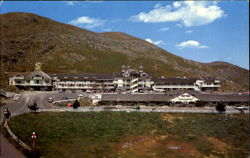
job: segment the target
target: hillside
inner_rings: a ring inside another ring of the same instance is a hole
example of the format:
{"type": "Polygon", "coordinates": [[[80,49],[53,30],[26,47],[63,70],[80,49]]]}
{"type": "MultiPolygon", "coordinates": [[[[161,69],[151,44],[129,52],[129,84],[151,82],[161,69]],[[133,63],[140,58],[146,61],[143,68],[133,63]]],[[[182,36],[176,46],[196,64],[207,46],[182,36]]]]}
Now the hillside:
{"type": "Polygon", "coordinates": [[[34,63],[38,61],[43,63],[43,70],[46,72],[89,73],[110,73],[120,71],[121,65],[130,65],[131,67],[144,65],[145,71],[151,73],[154,77],[165,76],[171,77],[182,76],[196,77],[203,76],[211,76],[218,77],[223,83],[223,89],[228,90],[248,90],[248,75],[249,71],[231,64],[223,62],[201,63],[179,57],[150,43],[145,41],[120,32],[98,33],[93,32],[69,25],[57,22],[43,17],[28,13],[9,13],[1,15],[0,19],[1,23],[1,80],[7,80],[4,72],[13,71],[32,71],[34,67],[34,63]]]}

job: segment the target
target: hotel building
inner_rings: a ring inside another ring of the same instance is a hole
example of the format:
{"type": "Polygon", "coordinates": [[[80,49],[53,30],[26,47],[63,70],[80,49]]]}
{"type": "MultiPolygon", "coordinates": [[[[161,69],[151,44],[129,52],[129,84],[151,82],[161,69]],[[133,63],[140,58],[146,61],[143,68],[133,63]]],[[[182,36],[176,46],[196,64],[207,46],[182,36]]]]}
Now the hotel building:
{"type": "Polygon", "coordinates": [[[21,89],[30,90],[43,90],[66,91],[77,91],[97,93],[144,93],[157,92],[180,91],[195,91],[199,92],[206,91],[217,91],[220,87],[220,81],[217,79],[209,77],[210,78],[188,78],[184,77],[170,78],[165,77],[157,78],[153,78],[143,70],[143,66],[139,66],[138,70],[130,68],[131,67],[122,65],[121,72],[117,73],[107,74],[72,74],[50,73],[46,73],[41,70],[41,66],[38,62],[36,65],[35,71],[28,73],[11,73],[11,76],[9,78],[9,84],[17,87],[21,89]]]}

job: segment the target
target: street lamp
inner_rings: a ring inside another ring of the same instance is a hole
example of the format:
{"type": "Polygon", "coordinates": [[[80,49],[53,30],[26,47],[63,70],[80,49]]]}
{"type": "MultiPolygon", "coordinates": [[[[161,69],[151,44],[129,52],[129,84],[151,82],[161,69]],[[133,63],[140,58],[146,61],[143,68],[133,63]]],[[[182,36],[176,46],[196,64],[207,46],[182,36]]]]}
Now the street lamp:
{"type": "Polygon", "coordinates": [[[35,140],[37,136],[35,132],[32,132],[31,139],[32,137],[32,147],[34,151],[35,148],[35,140]]]}

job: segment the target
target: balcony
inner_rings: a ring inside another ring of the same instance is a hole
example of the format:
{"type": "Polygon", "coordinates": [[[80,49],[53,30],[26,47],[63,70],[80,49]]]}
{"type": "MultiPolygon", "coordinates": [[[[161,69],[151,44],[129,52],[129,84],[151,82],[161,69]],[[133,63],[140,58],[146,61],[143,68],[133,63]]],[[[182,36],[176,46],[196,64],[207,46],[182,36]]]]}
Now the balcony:
{"type": "Polygon", "coordinates": [[[43,80],[43,77],[40,77],[36,76],[32,78],[35,80],[43,80]]]}
{"type": "Polygon", "coordinates": [[[16,76],[12,78],[15,80],[23,80],[24,78],[24,76],[16,76]]]}

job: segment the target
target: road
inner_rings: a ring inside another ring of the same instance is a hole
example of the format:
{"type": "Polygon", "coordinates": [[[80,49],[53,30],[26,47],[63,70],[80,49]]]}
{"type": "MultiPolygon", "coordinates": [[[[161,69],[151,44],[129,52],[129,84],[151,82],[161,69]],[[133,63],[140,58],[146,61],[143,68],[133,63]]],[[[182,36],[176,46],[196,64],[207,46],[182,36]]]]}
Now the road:
{"type": "MultiPolygon", "coordinates": [[[[131,107],[121,106],[113,106],[113,108],[105,108],[104,106],[92,107],[81,107],[75,110],[76,109],[68,108],[62,108],[54,106],[50,103],[47,102],[48,97],[52,97],[55,101],[64,99],[63,98],[63,97],[67,97],[69,99],[75,99],[78,95],[78,93],[66,93],[46,92],[25,92],[27,93],[23,93],[18,101],[14,101],[2,107],[0,107],[1,109],[0,113],[1,111],[0,119],[2,123],[3,117],[3,110],[7,107],[12,115],[25,113],[30,111],[28,107],[28,105],[32,104],[32,103],[36,102],[39,107],[39,111],[69,111],[76,112],[99,111],[124,111],[131,112],[135,111],[140,112],[162,112],[177,113],[181,112],[181,113],[185,112],[192,113],[216,113],[215,108],[213,107],[200,108],[176,107],[169,107],[157,106],[159,107],[153,106],[155,107],[142,106],[139,110],[134,107],[130,106],[131,107]]],[[[16,149],[14,145],[9,142],[5,137],[1,135],[1,158],[21,158],[25,157],[20,151],[16,149]]],[[[232,108],[227,108],[225,113],[239,113],[239,111],[232,108]]]]}
{"type": "MultiPolygon", "coordinates": [[[[1,111],[0,120],[2,122],[4,117],[3,112],[5,108],[8,108],[11,114],[18,114],[25,113],[30,111],[28,107],[28,105],[32,104],[32,103],[36,102],[39,107],[39,109],[45,109],[58,108],[54,106],[53,106],[47,102],[47,98],[51,96],[53,96],[54,100],[60,100],[65,96],[66,96],[70,99],[72,99],[76,98],[78,94],[76,93],[65,93],[47,92],[25,92],[27,93],[22,93],[19,100],[18,101],[14,101],[4,106],[0,107],[0,113],[1,111]]],[[[23,158],[25,157],[20,151],[16,149],[16,147],[12,144],[1,134],[1,137],[0,158],[23,158]]]]}

